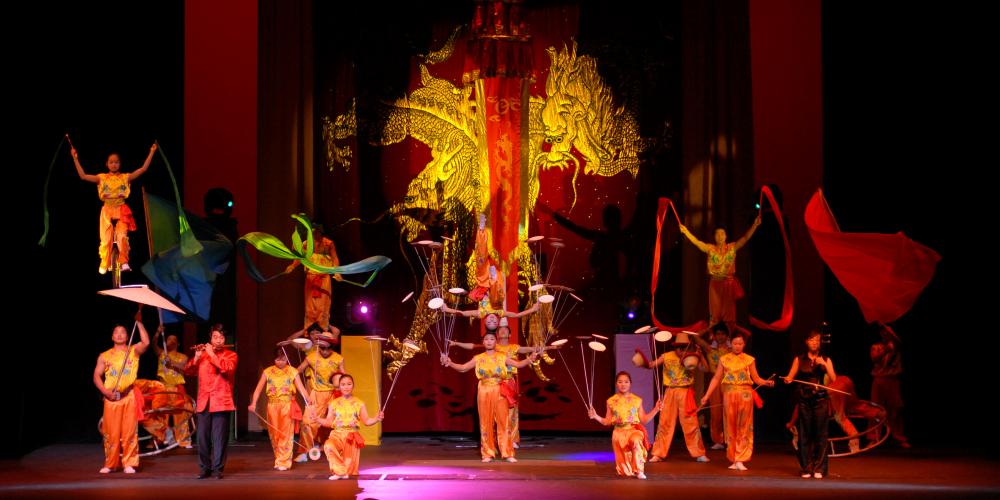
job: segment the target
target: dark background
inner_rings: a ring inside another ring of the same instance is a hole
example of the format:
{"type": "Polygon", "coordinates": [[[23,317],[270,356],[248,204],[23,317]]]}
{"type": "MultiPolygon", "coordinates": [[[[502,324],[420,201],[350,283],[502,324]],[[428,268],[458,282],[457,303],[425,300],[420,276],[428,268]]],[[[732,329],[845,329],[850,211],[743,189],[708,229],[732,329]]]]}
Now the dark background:
{"type": "MultiPolygon", "coordinates": [[[[15,152],[8,165],[8,221],[12,221],[5,269],[14,270],[7,280],[4,352],[10,361],[3,421],[12,438],[4,440],[2,454],[15,456],[52,442],[96,442],[100,400],[90,381],[96,355],[108,347],[112,324],[128,322],[134,310],[93,293],[110,285],[107,277],[96,275],[96,223],[100,205],[93,186],[77,179],[65,145],[60,151],[49,186],[50,234],[46,249],[35,245],[42,231],[42,190],[49,162],[64,133],[70,133],[89,174],[99,172],[109,151],[119,151],[126,171],[139,167],[154,139],[159,140],[182,180],[183,16],[181,3],[109,3],[93,5],[8,7],[4,45],[8,56],[8,104],[14,111],[6,129],[6,151],[15,152]]],[[[983,449],[997,440],[986,428],[994,325],[986,301],[995,251],[988,225],[972,231],[988,219],[984,208],[991,163],[983,158],[990,144],[972,124],[985,117],[985,101],[979,102],[975,74],[987,61],[975,58],[977,41],[969,38],[976,12],[850,2],[823,3],[824,190],[843,231],[903,232],[943,255],[934,281],[896,328],[904,340],[904,385],[908,432],[915,445],[940,444],[983,449]]],[[[840,372],[853,377],[863,398],[868,394],[868,347],[878,336],[864,323],[856,304],[828,273],[826,282],[796,293],[825,293],[826,316],[835,329],[831,351],[840,372]]],[[[787,416],[786,397],[775,397],[762,413],[756,432],[764,439],[783,439],[781,424],[787,416]]],[[[140,185],[159,194],[170,193],[166,172],[159,161],[134,185],[130,205],[136,210],[140,185]]],[[[142,236],[131,237],[133,260],[141,264],[147,251],[142,236]]],[[[147,354],[142,364],[150,376],[156,362],[147,354]]],[[[760,370],[784,372],[787,363],[760,370]]]]}

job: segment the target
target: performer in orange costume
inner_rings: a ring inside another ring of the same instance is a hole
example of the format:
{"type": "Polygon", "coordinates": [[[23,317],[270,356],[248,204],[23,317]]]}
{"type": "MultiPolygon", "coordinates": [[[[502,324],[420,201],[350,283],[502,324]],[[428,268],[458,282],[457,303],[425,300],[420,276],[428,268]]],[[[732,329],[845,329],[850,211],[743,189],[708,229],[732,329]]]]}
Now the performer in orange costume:
{"type": "Polygon", "coordinates": [[[644,411],[641,399],[630,392],[631,375],[623,370],[616,375],[616,388],[618,392],[607,400],[606,417],[599,417],[591,406],[588,410],[589,417],[604,425],[611,425],[615,427],[612,437],[612,446],[615,457],[617,475],[645,479],[644,468],[646,457],[646,451],[649,445],[645,424],[651,420],[660,409],[662,401],[658,402],[649,414],[644,411]]]}
{"type": "Polygon", "coordinates": [[[511,377],[509,367],[524,368],[537,358],[537,354],[533,353],[522,361],[515,361],[509,358],[506,353],[496,350],[496,333],[487,329],[482,340],[485,352],[477,355],[471,360],[463,364],[456,364],[449,359],[446,354],[442,354],[442,364],[463,373],[475,368],[479,382],[477,396],[481,437],[481,450],[482,462],[490,462],[495,458],[499,449],[500,457],[509,462],[516,462],[508,428],[510,401],[513,395],[509,393],[509,386],[504,382],[511,377]],[[494,447],[494,443],[498,443],[498,448],[494,447]]]}
{"type": "Polygon", "coordinates": [[[126,474],[135,473],[139,463],[137,429],[138,421],[142,411],[141,394],[138,390],[133,390],[133,384],[137,378],[139,357],[149,347],[150,339],[141,321],[141,313],[136,313],[136,319],[141,341],[136,345],[128,346],[129,336],[124,326],[119,325],[114,328],[112,336],[114,347],[99,354],[93,375],[93,382],[104,397],[103,414],[101,430],[103,436],[105,457],[104,466],[99,472],[105,474],[121,466],[126,474]]]}
{"type": "Polygon", "coordinates": [[[653,446],[651,462],[658,462],[667,457],[677,423],[680,423],[689,454],[699,462],[708,462],[697,415],[687,413],[688,401],[694,402],[694,374],[681,363],[690,344],[687,333],[682,332],[677,334],[674,342],[675,350],[663,354],[657,359],[649,363],[649,368],[655,369],[658,365],[663,365],[663,383],[665,390],[663,397],[662,411],[653,446]]]}
{"type": "Polygon", "coordinates": [[[320,425],[331,428],[330,434],[324,445],[331,473],[329,480],[347,479],[351,475],[357,475],[359,471],[360,448],[364,447],[364,439],[358,431],[360,421],[369,426],[385,419],[382,410],[374,417],[369,418],[364,402],[353,396],[354,380],[350,374],[342,374],[339,378],[339,391],[341,395],[328,403],[325,418],[319,418],[320,425]]]}
{"type": "Polygon", "coordinates": [[[112,237],[119,247],[119,261],[124,271],[130,270],[128,263],[129,248],[128,244],[127,231],[135,231],[137,228],[131,211],[125,202],[130,193],[130,183],[139,177],[148,169],[157,146],[154,142],[143,165],[129,174],[119,172],[121,161],[118,153],[113,153],[108,156],[106,163],[109,172],[95,175],[86,174],[78,158],[78,154],[75,148],[71,148],[71,155],[80,179],[97,184],[99,197],[104,203],[100,214],[99,225],[100,244],[99,248],[100,262],[99,272],[103,274],[114,264],[110,262],[110,252],[112,237]],[[112,220],[120,221],[116,226],[112,227],[112,220]]]}
{"type": "MultiPolygon", "coordinates": [[[[317,322],[324,331],[330,325],[330,310],[332,299],[332,284],[331,275],[323,273],[317,273],[309,268],[305,268],[306,277],[305,282],[305,302],[304,327],[317,322]]],[[[331,267],[339,266],[339,259],[335,245],[333,241],[323,236],[322,225],[314,224],[313,229],[314,246],[313,253],[308,260],[312,263],[320,266],[331,267]]],[[[301,264],[299,260],[295,260],[286,268],[286,272],[290,272],[301,264]]],[[[332,279],[341,280],[341,274],[332,275],[332,279]]]]}
{"type": "Polygon", "coordinates": [[[707,264],[708,273],[710,278],[709,289],[709,324],[713,325],[720,321],[726,323],[732,332],[736,319],[735,301],[744,296],[743,290],[735,275],[735,253],[747,243],[762,221],[758,216],[746,234],[734,243],[726,243],[726,231],[721,228],[717,228],[714,233],[715,244],[707,244],[695,238],[684,225],[680,225],[680,231],[700,250],[708,255],[707,264]]]}
{"type": "Polygon", "coordinates": [[[193,408],[186,394],[185,385],[186,381],[183,372],[189,357],[178,351],[179,340],[175,335],[167,335],[165,341],[165,350],[161,349],[157,340],[163,332],[162,324],[154,336],[152,344],[158,355],[158,362],[157,374],[164,387],[165,392],[175,394],[165,394],[154,398],[154,407],[161,407],[166,406],[185,409],[189,412],[178,412],[171,415],[165,414],[147,418],[152,422],[162,425],[166,430],[169,418],[173,418],[173,436],[179,446],[190,449],[192,444],[189,422],[190,418],[193,413],[193,408]]]}
{"type": "MultiPolygon", "coordinates": [[[[316,337],[317,352],[311,352],[297,369],[301,373],[311,369],[312,373],[309,384],[311,389],[308,398],[314,406],[311,412],[316,413],[318,409],[324,408],[334,398],[338,397],[337,390],[340,375],[346,371],[344,359],[341,355],[333,351],[332,344],[334,340],[331,334],[325,332],[316,337]]],[[[304,418],[300,434],[301,444],[307,451],[322,441],[319,437],[320,425],[314,418],[304,418]]],[[[296,462],[304,462],[308,460],[307,453],[302,453],[296,458],[296,462]]]]}
{"type": "Polygon", "coordinates": [[[753,421],[754,393],[751,383],[773,387],[775,381],[761,379],[758,374],[753,356],[743,353],[745,339],[743,334],[738,331],[732,334],[731,342],[732,352],[721,357],[719,361],[719,367],[700,403],[704,406],[709,402],[712,393],[721,385],[723,393],[724,424],[725,438],[727,446],[727,458],[734,463],[728,469],[739,470],[747,470],[744,462],[749,461],[753,451],[753,421]]]}
{"type": "Polygon", "coordinates": [[[268,431],[275,459],[274,468],[280,471],[287,471],[292,465],[294,423],[292,417],[292,407],[297,389],[303,395],[308,394],[298,376],[298,370],[288,365],[288,359],[283,349],[279,347],[274,350],[274,364],[264,370],[255,389],[249,408],[251,412],[256,413],[257,403],[261,393],[266,387],[268,431]]]}

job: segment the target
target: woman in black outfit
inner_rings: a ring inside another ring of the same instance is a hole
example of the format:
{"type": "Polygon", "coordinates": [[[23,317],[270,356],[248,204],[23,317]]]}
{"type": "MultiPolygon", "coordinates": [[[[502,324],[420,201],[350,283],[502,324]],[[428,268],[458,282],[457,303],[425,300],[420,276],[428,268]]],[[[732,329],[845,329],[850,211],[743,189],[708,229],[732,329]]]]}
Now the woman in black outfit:
{"type": "Polygon", "coordinates": [[[793,360],[789,373],[783,380],[790,385],[796,379],[807,384],[796,384],[797,424],[799,440],[798,455],[802,478],[811,477],[821,479],[828,471],[828,425],[830,413],[829,396],[826,389],[809,384],[826,385],[836,379],[832,360],[820,354],[821,340],[821,332],[814,328],[806,337],[807,351],[793,360]]]}

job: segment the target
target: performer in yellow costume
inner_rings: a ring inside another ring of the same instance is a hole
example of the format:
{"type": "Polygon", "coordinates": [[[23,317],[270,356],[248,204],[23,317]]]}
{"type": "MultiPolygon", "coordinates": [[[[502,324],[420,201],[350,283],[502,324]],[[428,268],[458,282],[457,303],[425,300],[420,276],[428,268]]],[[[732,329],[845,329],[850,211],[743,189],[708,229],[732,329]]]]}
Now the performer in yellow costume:
{"type": "Polygon", "coordinates": [[[732,352],[721,357],[718,368],[705,394],[700,401],[703,406],[709,402],[712,393],[721,385],[723,398],[725,440],[727,447],[727,458],[734,463],[728,469],[739,470],[747,470],[744,463],[750,460],[753,450],[753,414],[755,393],[752,387],[752,383],[774,387],[774,381],[761,379],[756,371],[755,358],[743,352],[745,341],[742,332],[735,332],[732,336],[731,344],[732,352]]]}
{"type": "Polygon", "coordinates": [[[268,431],[275,459],[274,468],[280,471],[287,471],[292,465],[294,424],[292,417],[292,407],[297,390],[303,394],[308,394],[298,376],[298,371],[288,364],[288,360],[283,349],[279,347],[274,350],[274,364],[263,371],[248,408],[251,412],[256,413],[257,402],[261,393],[266,387],[268,431]]]}
{"type": "Polygon", "coordinates": [[[110,154],[105,162],[109,172],[95,175],[86,174],[80,162],[75,148],[71,148],[71,155],[80,179],[97,184],[99,197],[104,203],[100,214],[99,225],[100,244],[99,248],[100,262],[99,273],[104,274],[114,264],[110,262],[110,251],[112,239],[117,243],[119,250],[119,262],[125,271],[130,270],[128,263],[129,248],[128,244],[127,231],[137,230],[131,210],[125,203],[130,193],[130,183],[139,177],[148,169],[157,146],[154,142],[150,149],[149,154],[141,167],[130,173],[119,172],[121,161],[117,153],[110,154]],[[111,226],[114,220],[119,221],[115,227],[111,226]]]}
{"type": "Polygon", "coordinates": [[[501,457],[508,462],[516,462],[508,428],[509,410],[513,396],[506,382],[512,376],[509,367],[524,368],[537,358],[537,353],[533,353],[526,359],[517,362],[509,358],[506,353],[496,350],[496,333],[487,329],[482,340],[485,351],[464,364],[455,364],[446,355],[442,353],[442,364],[463,373],[475,368],[476,375],[479,380],[477,396],[481,437],[481,454],[483,462],[489,462],[496,458],[498,450],[501,457]]]}
{"type": "Polygon", "coordinates": [[[320,424],[331,429],[330,435],[324,445],[331,473],[329,480],[347,479],[351,475],[358,475],[359,469],[360,450],[364,445],[364,440],[359,432],[359,422],[369,426],[383,420],[385,414],[381,411],[374,417],[369,417],[364,402],[353,396],[354,380],[350,374],[342,374],[339,378],[339,389],[341,396],[334,399],[328,404],[325,418],[319,419],[320,424]]]}
{"type": "MultiPolygon", "coordinates": [[[[173,436],[179,446],[190,449],[192,445],[189,422],[194,410],[190,401],[187,397],[183,372],[189,357],[178,351],[179,340],[175,335],[167,335],[165,341],[165,351],[159,346],[158,339],[164,333],[162,324],[155,334],[152,344],[158,356],[157,376],[164,385],[165,394],[154,397],[154,407],[165,407],[182,408],[189,411],[172,413],[173,427],[173,436]]],[[[164,438],[160,441],[169,441],[166,437],[166,431],[171,415],[164,414],[148,417],[145,427],[158,437],[159,432],[152,432],[151,427],[163,428],[164,438]]]]}
{"type": "Polygon", "coordinates": [[[105,474],[122,466],[125,474],[135,473],[139,463],[137,431],[138,421],[142,411],[141,392],[132,389],[138,373],[139,357],[148,347],[150,340],[146,331],[140,320],[141,316],[138,312],[136,318],[140,336],[140,343],[128,346],[129,336],[127,330],[121,325],[115,327],[112,335],[113,347],[98,356],[93,376],[93,382],[104,397],[103,414],[101,429],[103,437],[105,457],[104,466],[99,472],[105,474]]]}
{"type": "MultiPolygon", "coordinates": [[[[506,390],[514,396],[509,409],[508,422],[508,431],[512,447],[518,449],[520,440],[518,404],[519,398],[519,385],[517,367],[509,367],[511,376],[505,383],[510,387],[506,390]]],[[[498,340],[495,349],[506,354],[511,359],[518,361],[519,354],[526,354],[537,351],[537,348],[522,346],[516,343],[510,343],[511,332],[506,319],[501,317],[497,331],[498,340]]],[[[467,350],[471,350],[483,346],[478,344],[450,341],[450,346],[456,346],[467,350]]],[[[542,350],[550,350],[558,348],[554,346],[545,346],[542,350]]]]}
{"type": "Polygon", "coordinates": [[[710,280],[709,287],[709,324],[713,325],[720,321],[726,323],[732,330],[736,320],[736,313],[735,302],[744,296],[743,290],[735,275],[735,260],[736,252],[744,246],[752,236],[762,221],[758,215],[751,228],[740,239],[733,243],[726,243],[726,231],[721,228],[717,228],[714,233],[715,244],[707,244],[697,239],[684,225],[680,225],[680,231],[700,250],[708,255],[707,267],[710,280]]]}
{"type": "MultiPolygon", "coordinates": [[[[311,391],[308,399],[312,402],[314,414],[317,409],[325,408],[331,399],[340,396],[336,392],[339,382],[340,375],[346,371],[343,357],[332,350],[332,336],[326,333],[317,337],[316,343],[317,351],[310,353],[298,368],[298,372],[302,373],[308,369],[312,370],[312,376],[309,383],[311,391]]],[[[314,418],[304,417],[300,437],[301,444],[307,451],[321,441],[318,437],[320,429],[320,423],[314,418]]],[[[296,462],[304,462],[309,460],[305,452],[296,457],[296,462]]],[[[307,408],[306,415],[311,412],[307,408]]]]}
{"type": "MultiPolygon", "coordinates": [[[[706,374],[706,380],[711,380],[718,368],[719,359],[730,352],[729,341],[729,330],[725,323],[719,322],[712,326],[710,330],[714,342],[710,344],[699,336],[692,337],[702,348],[705,353],[708,366],[706,374]]],[[[725,448],[723,424],[723,413],[721,392],[717,391],[711,395],[709,404],[710,412],[710,433],[713,443],[711,450],[720,450],[725,448]]]]}
{"type": "Polygon", "coordinates": [[[662,364],[663,385],[665,389],[662,408],[663,414],[660,418],[652,451],[650,462],[658,462],[667,457],[677,423],[680,422],[687,448],[691,456],[699,462],[708,462],[696,414],[687,412],[688,406],[694,406],[694,372],[686,369],[679,354],[684,352],[690,344],[687,333],[677,333],[674,343],[675,349],[662,355],[648,366],[654,369],[662,364]]]}
{"type": "Polygon", "coordinates": [[[612,445],[615,457],[616,473],[621,476],[645,479],[644,468],[649,444],[645,424],[651,420],[660,409],[662,402],[657,402],[650,414],[644,411],[641,398],[630,392],[631,375],[623,370],[616,375],[616,384],[617,393],[607,400],[607,408],[605,417],[598,416],[592,406],[588,410],[589,417],[604,425],[614,426],[612,445]]]}

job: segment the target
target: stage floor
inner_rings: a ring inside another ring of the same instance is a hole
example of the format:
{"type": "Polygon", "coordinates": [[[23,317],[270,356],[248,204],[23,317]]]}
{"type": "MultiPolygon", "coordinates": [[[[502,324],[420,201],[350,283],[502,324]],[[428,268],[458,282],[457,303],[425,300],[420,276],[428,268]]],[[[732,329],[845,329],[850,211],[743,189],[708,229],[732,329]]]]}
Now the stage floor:
{"type": "Polygon", "coordinates": [[[645,481],[615,477],[609,437],[565,437],[525,436],[517,456],[519,463],[480,463],[477,442],[461,437],[387,437],[382,445],[363,448],[360,479],[329,481],[326,460],[294,465],[291,471],[275,472],[269,444],[257,436],[231,445],[224,479],[196,480],[197,459],[193,450],[176,449],[141,461],[138,474],[126,476],[119,471],[105,476],[97,473],[103,462],[100,444],[48,446],[19,459],[0,461],[0,498],[35,498],[39,497],[141,499],[196,497],[230,498],[240,495],[250,498],[433,498],[437,499],[582,498],[638,498],[681,495],[685,498],[763,497],[882,498],[899,493],[907,498],[982,496],[1000,498],[1000,469],[997,461],[981,455],[969,456],[958,450],[923,449],[903,450],[882,448],[857,456],[831,460],[829,477],[822,480],[800,478],[792,449],[785,443],[758,446],[746,472],[729,471],[724,451],[709,451],[710,464],[697,463],[688,457],[681,442],[675,441],[666,462],[647,465],[645,481]]]}

